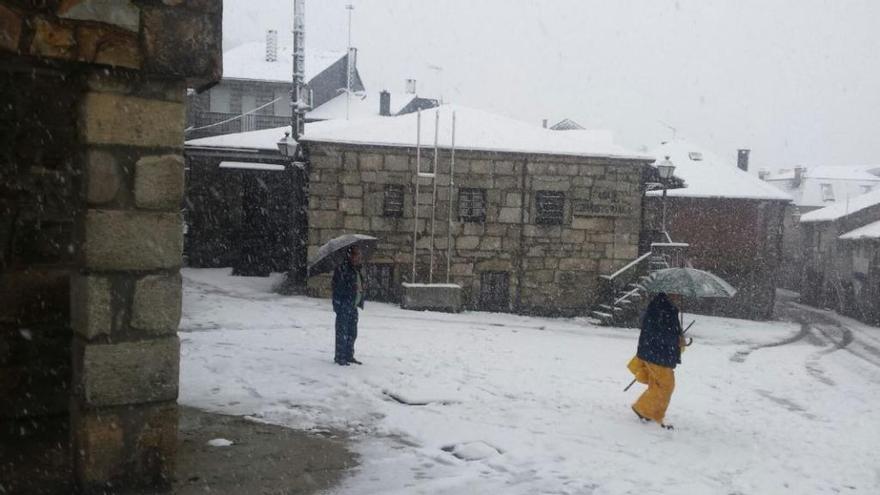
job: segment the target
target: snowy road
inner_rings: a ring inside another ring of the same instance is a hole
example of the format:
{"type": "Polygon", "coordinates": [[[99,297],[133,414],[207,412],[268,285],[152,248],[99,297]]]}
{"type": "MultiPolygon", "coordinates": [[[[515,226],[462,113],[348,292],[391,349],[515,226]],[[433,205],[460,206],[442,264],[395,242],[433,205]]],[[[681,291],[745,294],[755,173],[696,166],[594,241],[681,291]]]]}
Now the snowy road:
{"type": "Polygon", "coordinates": [[[185,270],[184,319],[182,323],[181,403],[214,411],[249,415],[267,422],[299,428],[340,429],[351,434],[362,463],[337,491],[345,494],[390,493],[621,494],[626,493],[749,494],[880,493],[880,393],[880,330],[832,315],[786,306],[793,323],[760,323],[698,316],[691,333],[695,341],[677,372],[677,387],[667,418],[678,428],[673,433],[639,423],[629,408],[643,386],[621,392],[631,378],[624,366],[634,351],[637,335],[633,330],[593,327],[579,320],[534,318],[488,313],[443,314],[407,312],[390,305],[369,304],[361,316],[357,355],[366,365],[344,368],[332,364],[333,316],[326,300],[278,297],[270,292],[271,279],[228,278],[226,270],[185,270]]]}

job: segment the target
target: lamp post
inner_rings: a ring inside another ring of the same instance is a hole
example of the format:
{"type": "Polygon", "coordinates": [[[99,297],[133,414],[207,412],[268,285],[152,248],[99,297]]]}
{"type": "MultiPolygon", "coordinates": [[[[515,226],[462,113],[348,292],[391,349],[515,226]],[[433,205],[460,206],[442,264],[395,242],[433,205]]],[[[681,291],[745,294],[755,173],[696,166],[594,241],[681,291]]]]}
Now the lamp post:
{"type": "Polygon", "coordinates": [[[668,181],[672,178],[675,167],[669,159],[669,156],[665,156],[665,159],[656,165],[663,193],[662,196],[662,212],[661,227],[664,235],[667,235],[666,221],[667,211],[667,204],[666,202],[668,186],[668,181]]]}

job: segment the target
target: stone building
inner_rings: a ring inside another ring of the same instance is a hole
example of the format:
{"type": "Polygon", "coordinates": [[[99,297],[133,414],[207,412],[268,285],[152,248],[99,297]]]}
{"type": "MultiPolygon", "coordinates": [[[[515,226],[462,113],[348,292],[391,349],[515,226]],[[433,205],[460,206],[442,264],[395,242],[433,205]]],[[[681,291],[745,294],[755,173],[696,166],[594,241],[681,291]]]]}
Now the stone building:
{"type": "Polygon", "coordinates": [[[769,184],[791,195],[793,199],[785,216],[785,228],[783,240],[783,260],[780,268],[779,283],[781,287],[799,292],[802,275],[803,260],[802,233],[799,219],[801,215],[841,202],[872,191],[880,186],[880,166],[817,166],[813,167],[797,167],[779,170],[775,172],[761,171],[759,176],[769,184]]]}
{"type": "Polygon", "coordinates": [[[0,181],[0,447],[0,483],[6,493],[34,493],[34,484],[56,476],[63,492],[101,493],[149,485],[151,491],[167,486],[176,460],[179,346],[177,330],[181,307],[181,266],[184,101],[188,87],[201,88],[220,78],[221,1],[155,2],[72,0],[60,2],[0,1],[0,181]],[[7,454],[18,457],[20,472],[10,473],[7,454]]]}
{"type": "Polygon", "coordinates": [[[804,261],[801,301],[814,306],[833,309],[841,313],[855,317],[867,322],[876,323],[880,310],[877,297],[880,293],[880,261],[876,248],[877,222],[880,222],[880,189],[857,197],[847,202],[843,202],[804,214],[800,219],[804,261]]]}
{"type": "Polygon", "coordinates": [[[647,205],[649,231],[667,231],[672,241],[690,244],[686,255],[693,266],[719,275],[739,290],[733,299],[708,299],[685,302],[688,309],[696,312],[751,319],[767,319],[772,317],[778,269],[780,264],[784,213],[792,197],[747,173],[749,154],[741,152],[736,160],[726,160],[691,142],[680,139],[664,143],[650,152],[662,160],[667,156],[675,167],[675,175],[685,181],[685,187],[667,191],[665,202],[660,191],[649,191],[647,205]]]}
{"type": "MultiPolygon", "coordinates": [[[[654,158],[625,150],[608,141],[607,134],[560,133],[468,108],[447,105],[421,113],[421,171],[433,173],[433,177],[417,177],[417,114],[347,123],[334,122],[310,124],[302,140],[310,155],[309,194],[309,256],[313,256],[321,244],[342,233],[367,233],[381,240],[368,268],[369,286],[375,297],[398,301],[401,282],[440,282],[448,281],[462,285],[467,308],[549,314],[585,314],[593,303],[598,276],[612,271],[637,256],[641,216],[642,174],[654,158]],[[454,184],[450,187],[452,112],[456,114],[454,184]],[[439,110],[438,153],[434,166],[435,112],[439,110]],[[412,277],[414,229],[417,233],[416,276],[412,277]],[[418,180],[420,196],[416,210],[414,194],[418,180]],[[436,179],[436,201],[431,201],[434,184],[436,179]]],[[[310,290],[314,295],[329,295],[328,275],[310,278],[310,290]]]]}

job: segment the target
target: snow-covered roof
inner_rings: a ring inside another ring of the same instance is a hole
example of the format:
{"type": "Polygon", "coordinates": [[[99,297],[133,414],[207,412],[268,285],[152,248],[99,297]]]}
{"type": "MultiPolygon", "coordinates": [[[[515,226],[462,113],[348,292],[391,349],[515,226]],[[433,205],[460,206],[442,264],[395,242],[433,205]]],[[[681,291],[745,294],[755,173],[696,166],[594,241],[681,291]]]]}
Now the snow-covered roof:
{"type": "MultiPolygon", "coordinates": [[[[444,105],[434,109],[423,111],[421,122],[421,145],[432,148],[434,142],[435,112],[440,112],[439,147],[446,149],[451,148],[452,114],[456,115],[455,145],[457,149],[467,150],[623,158],[642,160],[655,160],[653,155],[634,152],[612,143],[607,132],[574,131],[564,132],[554,131],[484,111],[457,105],[444,105]]],[[[302,141],[402,147],[416,147],[417,112],[401,116],[353,119],[348,121],[328,121],[312,123],[306,127],[302,141]]]]}
{"type": "Polygon", "coordinates": [[[815,222],[833,221],[866,208],[880,204],[880,189],[851,198],[847,200],[841,200],[833,205],[803,214],[800,218],[800,222],[804,223],[815,222]]]}
{"type": "Polygon", "coordinates": [[[783,169],[766,177],[765,180],[779,189],[792,195],[796,205],[806,207],[823,207],[861,195],[880,186],[880,176],[876,175],[880,170],[875,166],[818,166],[805,168],[800,183],[795,183],[795,173],[793,169],[783,169]],[[871,172],[877,170],[876,174],[871,172]]]}
{"type": "MultiPolygon", "coordinates": [[[[667,190],[668,197],[713,198],[724,198],[764,200],[791,201],[791,196],[754,176],[738,168],[734,160],[723,159],[709,151],[682,139],[664,143],[650,152],[661,162],[667,155],[675,167],[674,175],[684,180],[686,184],[685,188],[667,190]]],[[[648,195],[660,195],[661,191],[650,191],[648,195]]]]}
{"type": "MultiPolygon", "coordinates": [[[[362,93],[360,94],[352,94],[348,111],[349,118],[361,118],[379,116],[379,93],[362,93]]],[[[346,119],[346,94],[342,93],[306,114],[306,118],[310,120],[346,119]]],[[[418,96],[408,93],[391,93],[391,102],[390,111],[391,115],[395,115],[418,96]]]]}
{"type": "Polygon", "coordinates": [[[874,222],[841,235],[839,238],[845,240],[874,239],[880,239],[880,221],[874,222]]]}
{"type": "MultiPolygon", "coordinates": [[[[291,126],[283,127],[214,136],[190,140],[184,143],[188,147],[223,148],[260,150],[277,150],[277,143],[284,137],[285,133],[291,133],[291,126]]],[[[307,124],[307,128],[312,124],[307,124]]]]}
{"type": "MultiPolygon", "coordinates": [[[[272,62],[266,61],[266,42],[247,42],[224,52],[223,57],[223,78],[280,82],[290,82],[292,78],[292,57],[291,46],[279,44],[277,48],[277,59],[272,62]]],[[[341,58],[345,56],[346,52],[318,52],[312,53],[307,51],[305,59],[305,81],[309,81],[341,58]]]]}

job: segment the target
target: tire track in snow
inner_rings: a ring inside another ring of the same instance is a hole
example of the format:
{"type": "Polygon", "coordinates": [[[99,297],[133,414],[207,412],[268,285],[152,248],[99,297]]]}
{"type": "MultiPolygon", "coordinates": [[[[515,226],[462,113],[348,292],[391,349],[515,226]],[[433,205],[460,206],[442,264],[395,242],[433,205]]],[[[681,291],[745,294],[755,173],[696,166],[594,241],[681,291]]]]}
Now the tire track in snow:
{"type": "Polygon", "coordinates": [[[787,345],[797,342],[808,336],[809,332],[809,325],[805,323],[801,323],[801,327],[799,331],[793,335],[780,341],[752,346],[746,349],[738,351],[730,358],[731,361],[739,363],[743,363],[750,354],[761,349],[776,347],[787,345]]]}

